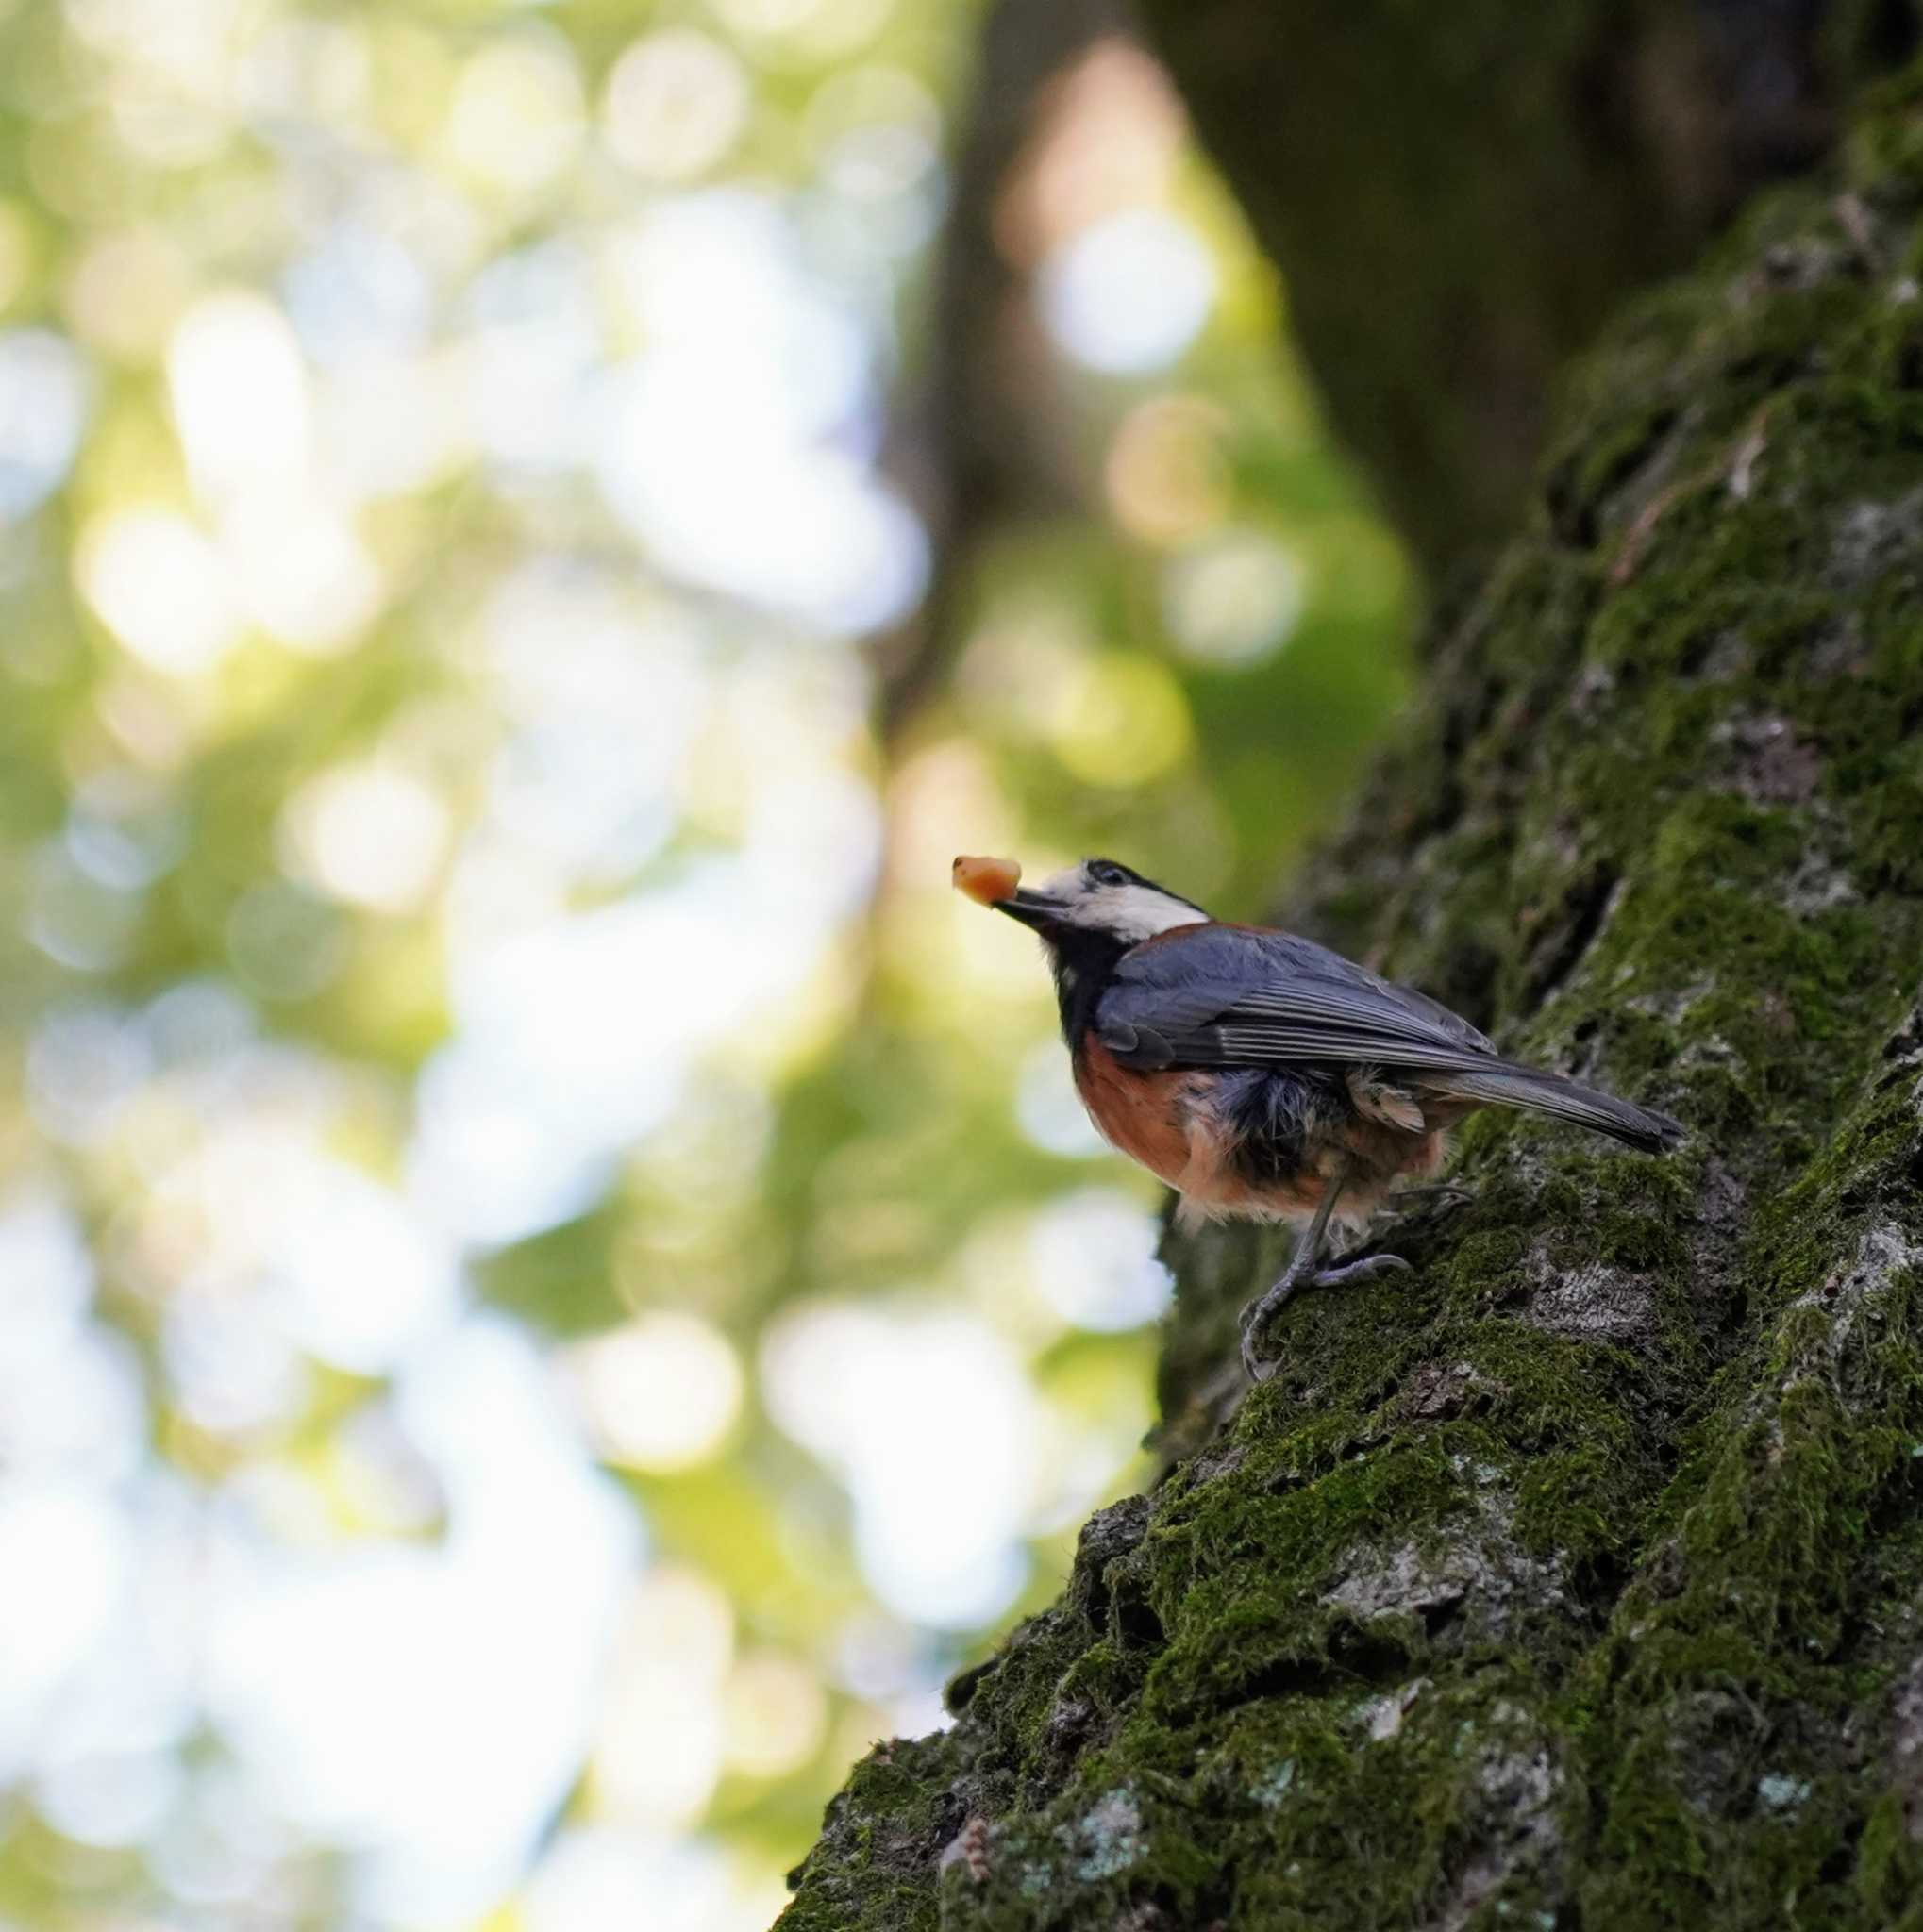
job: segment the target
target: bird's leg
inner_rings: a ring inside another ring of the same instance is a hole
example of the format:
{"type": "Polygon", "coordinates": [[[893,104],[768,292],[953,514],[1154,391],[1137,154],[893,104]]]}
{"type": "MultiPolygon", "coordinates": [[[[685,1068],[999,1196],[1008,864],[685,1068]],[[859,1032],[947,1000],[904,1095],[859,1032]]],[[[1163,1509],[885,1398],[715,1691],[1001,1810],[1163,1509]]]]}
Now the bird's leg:
{"type": "Polygon", "coordinates": [[[1255,1341],[1267,1322],[1291,1299],[1315,1264],[1329,1217],[1348,1172],[1346,1163],[1330,1180],[1308,1227],[1298,1240],[1283,1273],[1264,1293],[1246,1306],[1240,1319],[1240,1341],[1243,1364],[1252,1383],[1266,1379],[1262,1358],[1255,1350],[1255,1341]]]}
{"type": "Polygon", "coordinates": [[[1245,1369],[1252,1382],[1263,1381],[1274,1370],[1256,1351],[1256,1341],[1265,1324],[1303,1286],[1332,1286],[1367,1279],[1382,1274],[1408,1269],[1409,1264],[1397,1256],[1375,1256],[1317,1272],[1316,1264],[1330,1215],[1349,1174],[1346,1164],[1332,1176],[1311,1223],[1298,1242],[1283,1274],[1263,1294],[1246,1307],[1240,1319],[1241,1354],[1245,1369]]]}

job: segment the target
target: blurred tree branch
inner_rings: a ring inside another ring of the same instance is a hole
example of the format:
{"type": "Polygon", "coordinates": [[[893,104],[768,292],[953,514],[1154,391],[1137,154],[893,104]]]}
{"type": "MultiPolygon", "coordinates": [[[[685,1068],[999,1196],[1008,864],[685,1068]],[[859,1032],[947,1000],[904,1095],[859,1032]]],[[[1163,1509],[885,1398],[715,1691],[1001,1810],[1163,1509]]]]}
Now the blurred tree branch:
{"type": "Polygon", "coordinates": [[[930,578],[919,608],[877,646],[883,740],[894,741],[925,697],[941,684],[961,643],[959,607],[983,541],[1002,523],[1075,508],[1079,498],[1071,466],[1060,445],[1061,411],[1052,400],[1053,365],[1031,303],[1031,279],[996,233],[1003,192],[1047,113],[1052,92],[1099,42],[1132,31],[1127,0],[995,0],[984,22],[963,129],[953,162],[950,204],[934,266],[923,367],[906,381],[890,439],[889,465],[913,500],[930,541],[930,578]]]}

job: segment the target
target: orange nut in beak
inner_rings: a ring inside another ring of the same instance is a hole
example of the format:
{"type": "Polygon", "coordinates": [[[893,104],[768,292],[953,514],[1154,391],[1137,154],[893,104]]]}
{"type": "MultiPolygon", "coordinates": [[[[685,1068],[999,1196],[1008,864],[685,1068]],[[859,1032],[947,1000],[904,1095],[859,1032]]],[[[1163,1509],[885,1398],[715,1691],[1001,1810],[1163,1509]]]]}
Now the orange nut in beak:
{"type": "Polygon", "coordinates": [[[977,903],[986,907],[992,907],[1012,896],[1021,877],[1021,867],[1013,860],[994,858],[963,856],[953,859],[952,883],[956,889],[977,903]]]}

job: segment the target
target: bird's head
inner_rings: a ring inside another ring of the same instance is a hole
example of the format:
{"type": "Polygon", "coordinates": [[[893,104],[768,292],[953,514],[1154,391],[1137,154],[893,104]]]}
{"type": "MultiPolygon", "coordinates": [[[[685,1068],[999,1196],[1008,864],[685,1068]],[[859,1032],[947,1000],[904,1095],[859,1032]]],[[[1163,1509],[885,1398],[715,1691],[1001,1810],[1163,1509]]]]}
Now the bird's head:
{"type": "Polygon", "coordinates": [[[1207,912],[1114,860],[1094,857],[1062,872],[1033,889],[1019,887],[1020,870],[1012,861],[959,858],[955,862],[955,883],[971,896],[1035,930],[1055,951],[1073,950],[1091,941],[1126,949],[1176,927],[1208,921],[1207,912]]]}

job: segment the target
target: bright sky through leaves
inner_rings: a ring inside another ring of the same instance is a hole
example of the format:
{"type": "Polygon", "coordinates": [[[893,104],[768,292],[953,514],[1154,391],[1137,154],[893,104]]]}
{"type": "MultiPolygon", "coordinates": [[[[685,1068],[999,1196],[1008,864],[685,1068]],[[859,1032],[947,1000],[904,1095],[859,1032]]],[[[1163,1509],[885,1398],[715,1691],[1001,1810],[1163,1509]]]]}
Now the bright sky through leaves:
{"type": "Polygon", "coordinates": [[[997,202],[997,233],[1033,289],[1028,412],[1073,482],[1062,515],[1003,532],[972,565],[956,674],[893,742],[876,739],[873,638],[910,618],[932,568],[928,533],[881,452],[912,411],[978,10],[956,0],[719,0],[645,8],[461,0],[306,8],[288,0],[17,0],[0,22],[0,1924],[601,1928],[757,1932],[848,1762],[878,1738],[940,1723],[939,1685],[1016,1610],[1050,1595],[1087,1507],[1139,1477],[1161,1271],[1152,1194],[1094,1143],[1074,1104],[1032,943],[945,891],[953,851],[1018,850],[1032,870],[1095,846],[1254,911],[1397,694],[1403,577],[1278,354],[1276,295],[1142,56],[1102,46],[1059,96],[997,202]]]}

